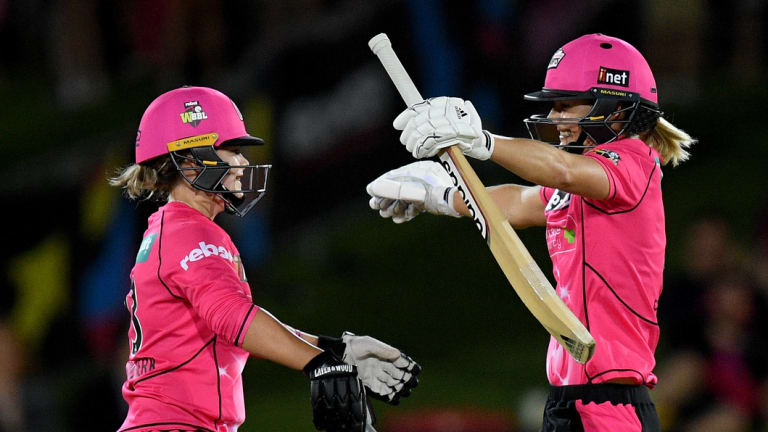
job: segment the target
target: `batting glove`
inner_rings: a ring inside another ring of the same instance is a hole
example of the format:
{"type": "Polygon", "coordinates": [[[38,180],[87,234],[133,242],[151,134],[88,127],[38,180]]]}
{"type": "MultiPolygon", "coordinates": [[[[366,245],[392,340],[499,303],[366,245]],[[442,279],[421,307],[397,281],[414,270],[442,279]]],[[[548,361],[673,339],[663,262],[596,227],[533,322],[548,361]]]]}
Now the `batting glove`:
{"type": "Polygon", "coordinates": [[[397,116],[393,122],[394,128],[402,131],[400,141],[413,156],[419,159],[434,156],[440,149],[454,145],[458,145],[462,152],[468,156],[482,160],[489,160],[494,148],[494,137],[487,131],[483,130],[481,120],[472,103],[459,98],[449,97],[438,97],[423,101],[410,107],[397,116]]]}
{"type": "Polygon", "coordinates": [[[358,336],[345,331],[340,339],[324,336],[319,336],[318,346],[322,349],[331,351],[342,357],[343,361],[357,368],[359,378],[369,391],[369,395],[393,405],[397,405],[401,397],[407,397],[418,384],[417,375],[421,372],[421,367],[409,357],[396,348],[369,336],[358,336]]]}
{"type": "Polygon", "coordinates": [[[310,380],[310,398],[313,414],[313,422],[317,430],[332,432],[352,431],[363,432],[369,432],[374,431],[373,426],[375,418],[367,397],[366,390],[355,366],[344,362],[330,351],[324,351],[310,360],[303,370],[310,380]]]}
{"type": "Polygon", "coordinates": [[[395,223],[400,223],[409,221],[424,211],[434,214],[460,217],[459,213],[453,208],[453,196],[457,189],[450,177],[440,164],[432,161],[420,161],[389,171],[367,185],[366,191],[371,197],[369,204],[372,209],[378,210],[381,216],[387,218],[392,218],[395,223]]]}

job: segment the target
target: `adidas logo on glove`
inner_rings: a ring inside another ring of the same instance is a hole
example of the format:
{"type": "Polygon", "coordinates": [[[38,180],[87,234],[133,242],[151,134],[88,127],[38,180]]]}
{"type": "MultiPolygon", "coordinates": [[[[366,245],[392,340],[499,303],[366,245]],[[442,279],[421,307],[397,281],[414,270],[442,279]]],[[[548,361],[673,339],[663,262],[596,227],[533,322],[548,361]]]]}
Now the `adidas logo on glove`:
{"type": "Polygon", "coordinates": [[[464,110],[457,106],[454,106],[458,118],[460,119],[468,115],[464,110]]]}

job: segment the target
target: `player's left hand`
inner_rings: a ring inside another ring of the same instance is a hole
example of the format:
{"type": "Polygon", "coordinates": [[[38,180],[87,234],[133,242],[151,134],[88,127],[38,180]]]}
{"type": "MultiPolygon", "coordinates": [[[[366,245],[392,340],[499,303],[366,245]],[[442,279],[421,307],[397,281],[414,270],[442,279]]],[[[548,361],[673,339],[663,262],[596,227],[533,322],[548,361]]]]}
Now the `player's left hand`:
{"type": "Polygon", "coordinates": [[[358,336],[345,331],[341,338],[335,338],[324,336],[319,337],[319,347],[326,350],[330,350],[340,356],[344,362],[357,367],[358,377],[369,390],[369,395],[393,405],[397,405],[401,397],[407,397],[418,384],[417,376],[422,368],[408,356],[396,348],[369,336],[358,336]]]}
{"type": "Polygon", "coordinates": [[[408,108],[395,118],[393,125],[396,130],[403,130],[399,140],[413,156],[419,159],[434,156],[440,149],[454,145],[458,145],[462,152],[468,156],[482,160],[488,160],[493,152],[494,144],[493,136],[488,132],[483,130],[481,120],[472,103],[459,98],[451,97],[438,97],[425,100],[408,108]]]}
{"type": "Polygon", "coordinates": [[[356,367],[344,362],[331,351],[325,350],[313,358],[304,366],[303,370],[310,380],[310,399],[313,415],[313,423],[317,430],[331,432],[353,431],[360,432],[366,432],[373,431],[373,425],[375,418],[367,396],[366,388],[360,378],[356,367]]]}
{"type": "Polygon", "coordinates": [[[439,163],[432,161],[418,161],[387,172],[368,184],[366,190],[371,197],[369,204],[372,209],[377,210],[383,218],[391,218],[396,223],[401,223],[409,221],[425,211],[439,215],[449,215],[455,217],[461,217],[460,213],[454,208],[454,195],[457,190],[447,172],[439,163]]]}

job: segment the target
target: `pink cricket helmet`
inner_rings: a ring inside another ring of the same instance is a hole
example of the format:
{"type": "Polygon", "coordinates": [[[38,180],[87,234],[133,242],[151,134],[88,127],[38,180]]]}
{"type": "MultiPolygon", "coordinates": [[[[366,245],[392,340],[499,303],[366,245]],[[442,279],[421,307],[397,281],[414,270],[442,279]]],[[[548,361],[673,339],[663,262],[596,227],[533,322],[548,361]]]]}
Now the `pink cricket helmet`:
{"type": "MultiPolygon", "coordinates": [[[[630,44],[620,39],[600,34],[591,34],[577,38],[557,50],[548,64],[544,87],[539,91],[526,94],[525,99],[531,101],[547,101],[586,99],[594,101],[590,112],[581,119],[570,119],[580,126],[582,133],[576,143],[560,145],[568,150],[577,150],[594,146],[584,144],[587,137],[594,143],[601,144],[613,141],[626,134],[633,135],[642,133],[653,128],[662,114],[658,107],[658,96],[654,77],[648,64],[640,52],[630,44]],[[621,126],[619,130],[613,128],[617,123],[621,126]]],[[[535,114],[524,121],[533,139],[559,145],[556,123],[545,114],[535,114]]]]}
{"type": "Polygon", "coordinates": [[[170,155],[171,160],[184,179],[194,188],[220,196],[225,201],[227,213],[243,216],[260,200],[266,190],[268,173],[272,165],[231,165],[220,158],[215,149],[223,147],[263,145],[264,141],[247,133],[242,115],[232,100],[221,92],[211,88],[186,86],[162,94],[149,105],[141,119],[135,147],[136,163],[143,163],[164,155],[170,155]],[[224,184],[224,179],[232,169],[242,172],[239,176],[240,189],[228,189],[224,184]]]}
{"type": "Polygon", "coordinates": [[[169,144],[191,137],[210,136],[210,140],[203,141],[217,148],[221,146],[263,145],[264,141],[260,138],[251,136],[246,131],[242,115],[233,101],[222,93],[212,88],[185,86],[165,93],[156,98],[148,107],[142,116],[137,134],[135,147],[136,163],[142,163],[170,152],[169,144]]]}
{"type": "Polygon", "coordinates": [[[618,96],[622,93],[627,93],[626,98],[631,99],[641,98],[645,102],[658,106],[658,96],[655,80],[647,62],[640,52],[630,44],[620,39],[602,34],[590,34],[578,38],[568,43],[556,51],[548,65],[544,86],[542,90],[524,95],[527,100],[547,100],[572,99],[576,96],[600,97],[599,89],[603,89],[602,94],[618,96]]]}

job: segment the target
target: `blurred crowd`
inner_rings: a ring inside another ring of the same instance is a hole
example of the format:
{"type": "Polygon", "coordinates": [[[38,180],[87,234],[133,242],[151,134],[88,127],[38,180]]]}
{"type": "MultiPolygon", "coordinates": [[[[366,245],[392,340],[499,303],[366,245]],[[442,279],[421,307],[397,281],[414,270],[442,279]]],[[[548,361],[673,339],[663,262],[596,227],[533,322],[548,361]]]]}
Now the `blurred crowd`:
{"type": "MultiPolygon", "coordinates": [[[[126,409],[119,393],[127,347],[123,339],[128,322],[123,303],[130,266],[151,204],[130,205],[103,181],[113,168],[130,162],[134,133],[144,107],[159,93],[184,84],[206,85],[224,90],[242,107],[249,131],[270,142],[262,156],[277,167],[267,197],[248,221],[224,221],[248,263],[249,280],[260,281],[270,270],[269,257],[289,245],[300,249],[316,238],[316,226],[353,207],[369,218],[362,193],[370,176],[408,160],[406,152],[393,150],[397,140],[388,123],[402,104],[365,44],[372,35],[386,30],[425,95],[455,94],[471,99],[483,117],[486,128],[505,135],[524,135],[521,119],[533,110],[521,102],[523,93],[540,87],[546,62],[559,45],[583,33],[601,32],[627,39],[645,52],[674,121],[702,141],[693,151],[692,169],[671,170],[669,196],[693,195],[689,200],[667,201],[670,261],[658,315],[662,331],[655,398],[666,431],[748,431],[768,428],[768,231],[768,209],[759,209],[768,189],[760,173],[739,172],[744,165],[717,165],[741,160],[715,149],[717,145],[760,140],[739,127],[725,128],[707,119],[755,113],[732,97],[745,91],[755,98],[768,95],[761,77],[766,73],[766,4],[758,1],[523,1],[483,0],[477,2],[313,0],[268,1],[178,0],[163,1],[35,0],[20,2],[0,1],[0,93],[5,101],[0,117],[2,151],[17,163],[0,166],[0,192],[26,229],[7,229],[0,294],[0,431],[115,430],[126,409]],[[738,183],[740,174],[750,188],[721,187],[718,192],[748,194],[747,204],[734,211],[736,200],[693,192],[726,177],[738,183]],[[710,95],[730,112],[715,115],[705,101],[710,95]],[[699,204],[723,204],[723,211],[700,211],[699,204]],[[725,170],[717,177],[706,169],[714,165],[725,170]]],[[[528,430],[514,401],[509,401],[510,421],[495,420],[458,430],[528,430]]],[[[388,430],[427,430],[406,421],[390,420],[388,430]]],[[[502,181],[496,171],[479,171],[493,180],[502,181]]],[[[766,154],[756,146],[752,160],[766,154]]],[[[491,413],[474,415],[494,419],[491,413]]]]}
{"type": "MultiPolygon", "coordinates": [[[[736,241],[733,228],[724,214],[714,212],[695,215],[686,230],[684,266],[675,272],[669,270],[658,312],[663,335],[657,371],[660,384],[653,394],[666,430],[695,431],[730,431],[763,430],[768,419],[768,347],[764,343],[768,337],[768,281],[765,277],[765,261],[768,257],[764,235],[757,241],[744,244],[736,241]]],[[[760,220],[756,227],[764,226],[766,220],[760,220]]]]}

